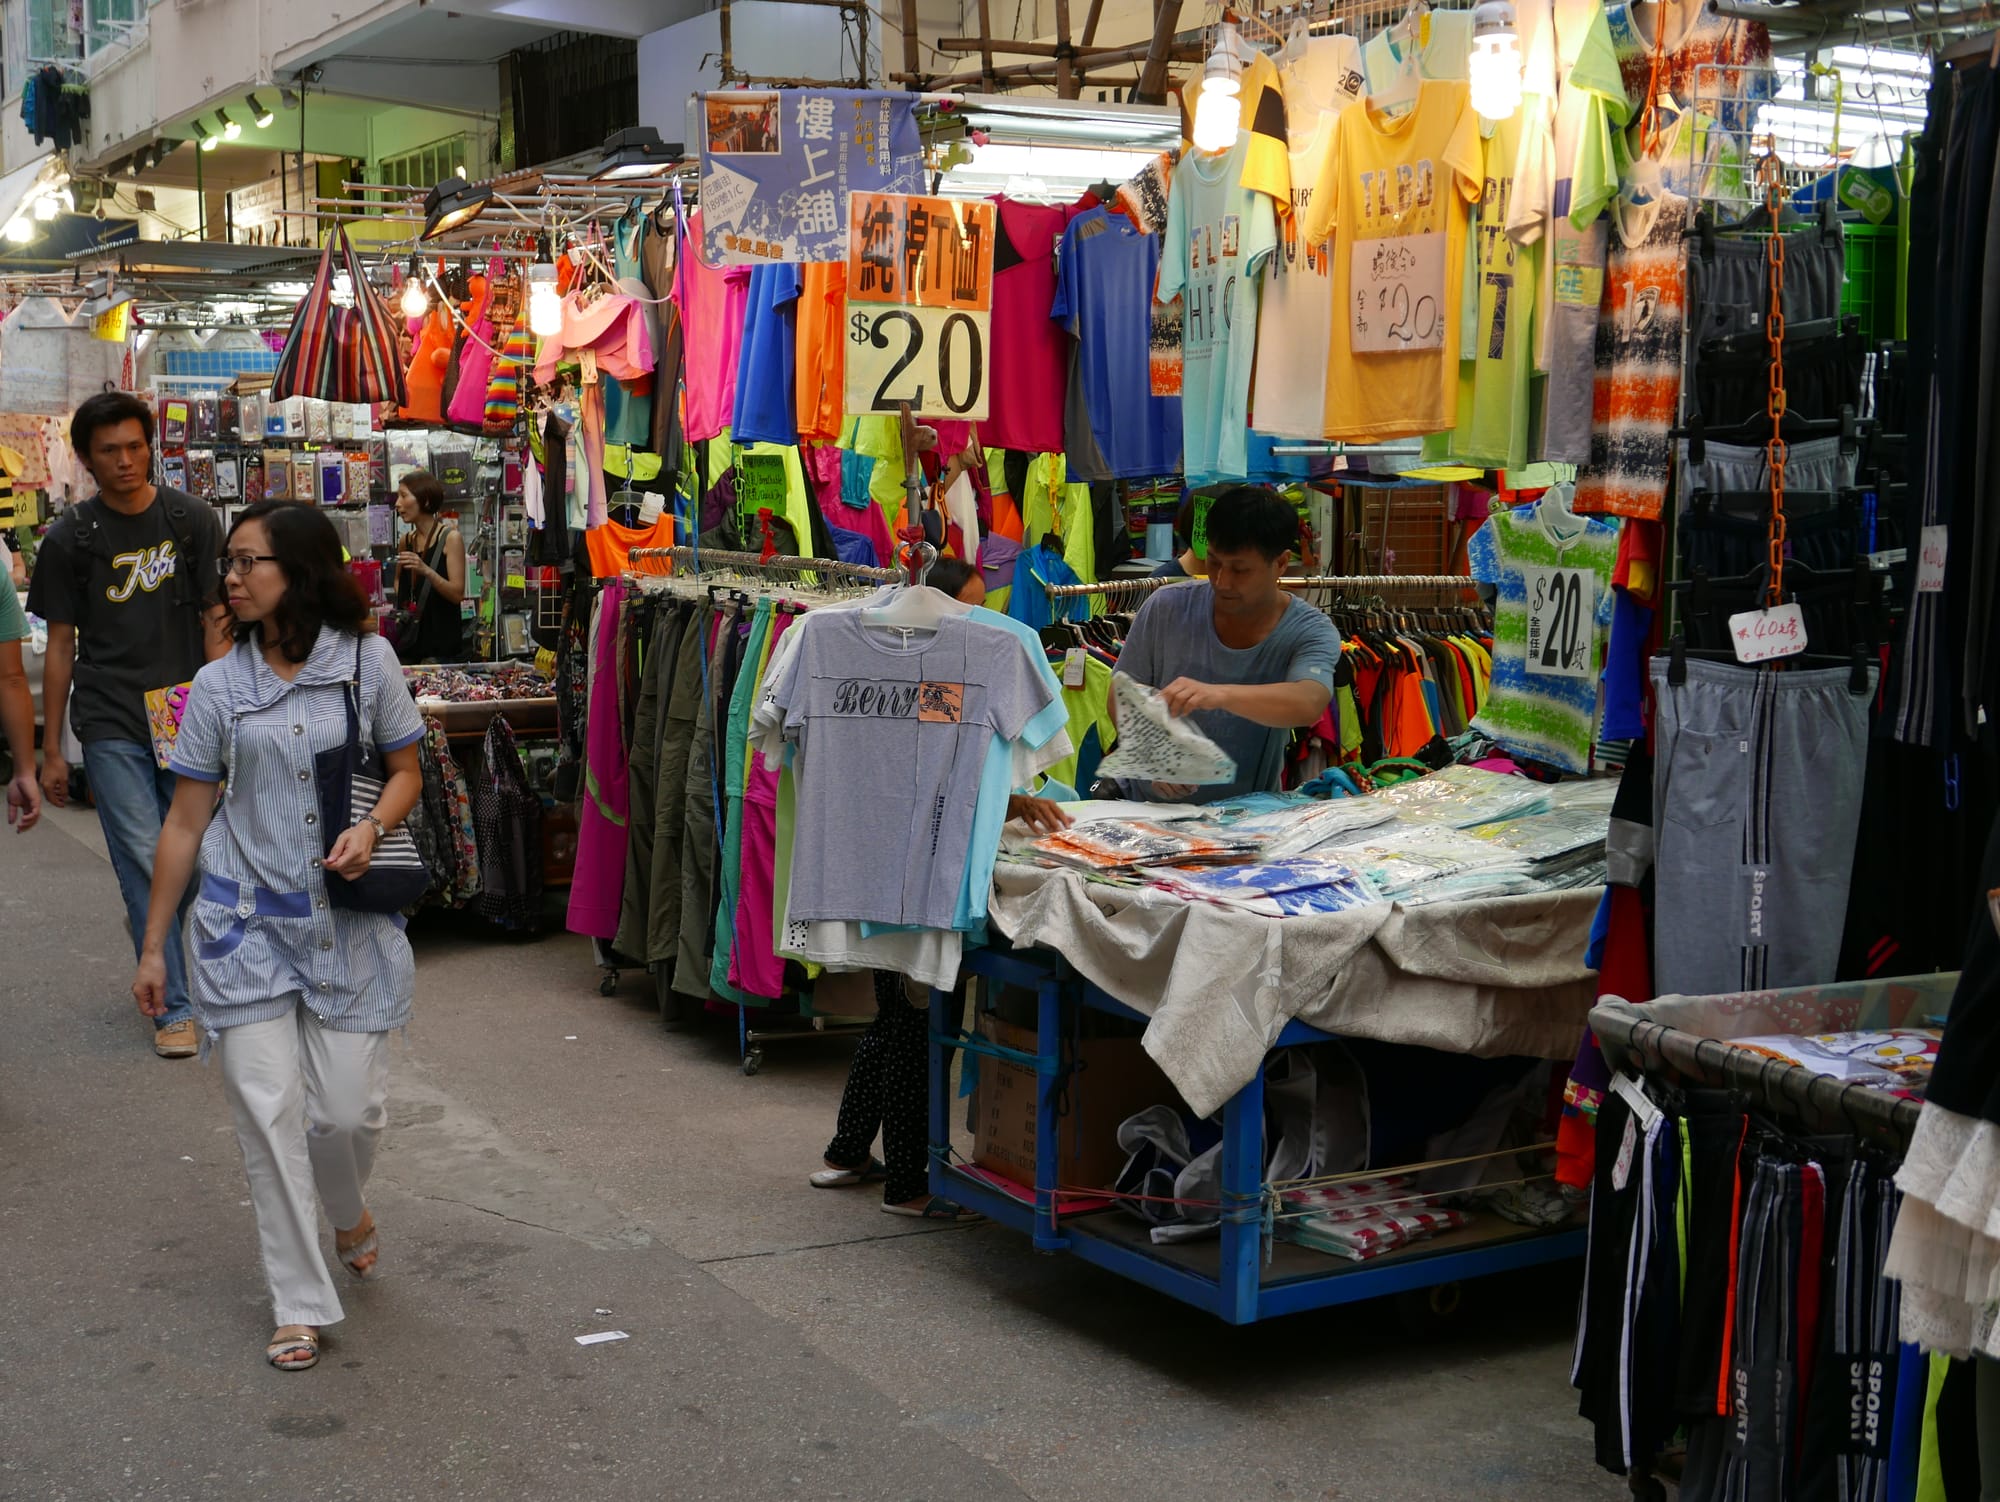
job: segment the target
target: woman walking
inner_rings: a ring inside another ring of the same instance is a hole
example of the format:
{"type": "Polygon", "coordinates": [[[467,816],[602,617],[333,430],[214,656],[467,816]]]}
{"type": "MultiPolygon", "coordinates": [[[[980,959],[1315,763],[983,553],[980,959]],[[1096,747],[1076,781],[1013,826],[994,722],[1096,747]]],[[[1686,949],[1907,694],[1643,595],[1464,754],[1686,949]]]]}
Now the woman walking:
{"type": "Polygon", "coordinates": [[[388,644],[362,632],[366,597],[342,566],[340,541],[330,521],[314,506],[269,501],[246,507],[231,530],[220,561],[236,646],[194,678],[171,761],[179,782],[157,847],[146,934],[133,992],[142,1013],[159,1015],[165,996],[164,943],[198,863],[200,879],[188,920],[192,1004],[205,1041],[219,1056],[248,1177],[277,1328],[265,1358],[284,1371],[316,1364],[321,1328],[344,1317],[319,1242],[318,1207],[333,1223],[337,1256],[356,1278],[367,1278],[377,1261],[377,1234],[363,1194],[386,1117],[387,1035],[409,1019],[415,964],[399,918],[330,904],[327,873],[353,880],[367,871],[378,841],[407,815],[422,790],[417,749],[423,724],[388,644]],[[323,831],[315,757],[349,741],[352,707],[363,746],[372,742],[386,763],[381,793],[345,830],[323,831]]]}

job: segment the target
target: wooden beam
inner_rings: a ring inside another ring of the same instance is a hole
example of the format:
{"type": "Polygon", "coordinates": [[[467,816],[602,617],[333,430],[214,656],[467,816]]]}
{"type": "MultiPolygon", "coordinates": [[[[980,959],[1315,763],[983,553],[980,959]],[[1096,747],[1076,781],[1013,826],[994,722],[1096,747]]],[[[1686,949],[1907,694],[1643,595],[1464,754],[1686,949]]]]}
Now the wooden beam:
{"type": "Polygon", "coordinates": [[[1059,99],[1072,100],[1078,97],[1078,89],[1074,71],[1074,58],[1070,25],[1069,0],[1055,0],[1057,51],[1057,93],[1059,99]]]}
{"type": "MultiPolygon", "coordinates": [[[[1065,55],[1061,44],[1041,41],[1007,41],[982,37],[948,37],[933,44],[937,51],[959,54],[977,51],[984,55],[995,53],[1054,59],[1065,55]]],[[[1092,47],[1078,46],[1067,49],[1073,58],[1094,60],[1112,56],[1127,60],[1144,54],[1148,44],[1128,44],[1116,46],[1092,47]]]]}
{"type": "Polygon", "coordinates": [[[921,82],[919,47],[917,0],[901,0],[901,21],[903,32],[902,45],[905,75],[910,76],[921,82]]]}
{"type": "Polygon", "coordinates": [[[1103,6],[1103,0],[1091,0],[1080,42],[1080,50],[1089,48],[1094,44],[1103,6]]]}
{"type": "Polygon", "coordinates": [[[1137,102],[1152,104],[1166,104],[1167,67],[1170,61],[1181,8],[1181,0],[1156,0],[1155,26],[1134,96],[1137,102]]]}
{"type": "MultiPolygon", "coordinates": [[[[1047,60],[998,65],[993,71],[992,82],[1052,81],[1055,64],[1047,60]]],[[[1150,56],[1152,42],[1117,48],[1094,49],[1088,61],[1093,70],[1140,62],[1150,56]]],[[[932,84],[940,91],[966,88],[980,81],[978,74],[956,74],[927,80],[922,74],[891,73],[891,82],[907,84],[932,84]]],[[[1204,55],[1204,45],[1198,41],[1169,43],[1163,68],[1173,62],[1200,60],[1204,55]]]]}
{"type": "Polygon", "coordinates": [[[983,80],[990,80],[993,72],[992,27],[990,12],[990,0],[977,0],[977,5],[980,34],[979,38],[983,80]]]}

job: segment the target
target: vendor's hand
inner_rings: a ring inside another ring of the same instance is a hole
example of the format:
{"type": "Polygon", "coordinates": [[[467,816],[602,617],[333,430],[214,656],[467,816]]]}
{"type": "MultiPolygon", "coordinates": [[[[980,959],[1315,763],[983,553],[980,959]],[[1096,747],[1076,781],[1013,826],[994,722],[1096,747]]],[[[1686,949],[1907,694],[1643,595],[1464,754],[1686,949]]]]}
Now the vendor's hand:
{"type": "Polygon", "coordinates": [[[1053,833],[1070,826],[1073,821],[1056,801],[1027,795],[1014,794],[1009,796],[1006,816],[1009,821],[1018,819],[1027,823],[1030,828],[1040,833],[1053,833]]]}
{"type": "Polygon", "coordinates": [[[42,791],[52,805],[59,808],[68,807],[70,768],[59,752],[45,752],[40,771],[40,782],[42,791]]]}
{"type": "Polygon", "coordinates": [[[1180,676],[1160,691],[1170,713],[1178,717],[1200,710],[1225,710],[1229,708],[1230,690],[1228,685],[1211,684],[1180,676]]]}
{"type": "Polygon", "coordinates": [[[1155,782],[1150,785],[1156,801],[1171,802],[1181,802],[1191,797],[1197,790],[1197,785],[1167,782],[1155,782]]]}
{"type": "Polygon", "coordinates": [[[141,954],[131,991],[139,1010],[147,1017],[158,1018],[166,1013],[166,969],[163,952],[155,949],[148,949],[141,954]]]}
{"type": "Polygon", "coordinates": [[[25,832],[38,822],[41,812],[42,792],[34,774],[31,770],[21,769],[8,784],[6,800],[8,822],[15,826],[17,832],[25,832]]]}
{"type": "Polygon", "coordinates": [[[420,555],[412,551],[404,550],[395,555],[399,570],[408,570],[419,575],[428,575],[431,571],[420,555]]]}
{"type": "Polygon", "coordinates": [[[340,835],[323,863],[328,870],[348,880],[358,879],[368,870],[377,838],[374,826],[364,821],[351,826],[340,835]]]}

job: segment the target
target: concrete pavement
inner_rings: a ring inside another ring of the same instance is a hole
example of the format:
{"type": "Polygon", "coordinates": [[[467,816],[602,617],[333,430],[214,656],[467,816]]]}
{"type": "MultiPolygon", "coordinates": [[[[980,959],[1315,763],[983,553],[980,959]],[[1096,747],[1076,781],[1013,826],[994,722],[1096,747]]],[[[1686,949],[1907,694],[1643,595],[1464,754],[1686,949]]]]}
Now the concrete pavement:
{"type": "Polygon", "coordinates": [[[24,838],[0,836],[0,1222],[12,1278],[0,1308],[0,1498],[461,1497],[1007,1499],[1106,1502],[1179,1494],[1258,1499],[1613,1499],[1624,1487],[1596,1471],[1566,1380],[1575,1270],[1539,1271],[1473,1286],[1457,1327],[1419,1342],[1405,1336],[1394,1309],[1370,1305],[1238,1331],[1090,1268],[1033,1254],[1024,1238],[992,1226],[937,1230],[881,1216],[870,1193],[814,1192],[803,1183],[828,1135],[849,1045],[828,1039],[772,1050],[755,1080],[736,1072],[733,1038],[661,1033],[644,976],[603,999],[582,940],[492,938],[462,918],[419,921],[417,1021],[395,1052],[391,1123],[371,1197],[383,1230],[383,1278],[353,1288],[316,1371],[279,1374],[260,1362],[269,1324],[239,1157],[213,1070],[153,1059],[129,999],[130,952],[91,816],[71,811],[24,838]],[[615,1327],[632,1338],[585,1348],[573,1337],[615,1327]]]}

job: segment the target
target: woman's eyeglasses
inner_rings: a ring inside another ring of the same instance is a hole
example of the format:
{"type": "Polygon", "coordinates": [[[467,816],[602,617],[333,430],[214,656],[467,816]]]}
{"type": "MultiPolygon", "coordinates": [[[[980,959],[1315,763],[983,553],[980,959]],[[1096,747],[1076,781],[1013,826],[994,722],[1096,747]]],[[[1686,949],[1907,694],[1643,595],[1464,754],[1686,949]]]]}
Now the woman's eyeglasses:
{"type": "Polygon", "coordinates": [[[267,561],[278,561],[275,555],[261,555],[241,553],[227,555],[217,559],[218,575],[225,577],[233,574],[239,577],[247,576],[258,562],[267,561]]]}

